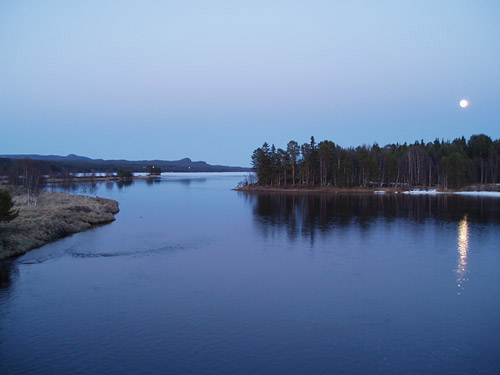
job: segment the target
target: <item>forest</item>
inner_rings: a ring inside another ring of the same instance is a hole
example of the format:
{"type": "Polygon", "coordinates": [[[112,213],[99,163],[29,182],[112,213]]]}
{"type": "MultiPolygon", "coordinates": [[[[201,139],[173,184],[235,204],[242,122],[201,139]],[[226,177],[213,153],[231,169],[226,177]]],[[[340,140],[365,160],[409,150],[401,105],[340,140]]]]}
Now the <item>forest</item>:
{"type": "Polygon", "coordinates": [[[318,187],[330,186],[340,188],[359,187],[426,187],[459,188],[466,185],[499,183],[500,139],[492,140],[488,135],[480,134],[471,136],[468,141],[463,137],[448,141],[437,139],[433,142],[416,141],[412,144],[391,144],[381,147],[377,144],[344,148],[328,140],[317,143],[312,136],[310,142],[300,145],[295,141],[290,141],[284,149],[265,143],[252,153],[252,166],[257,178],[256,184],[277,187],[301,186],[318,187]]]}

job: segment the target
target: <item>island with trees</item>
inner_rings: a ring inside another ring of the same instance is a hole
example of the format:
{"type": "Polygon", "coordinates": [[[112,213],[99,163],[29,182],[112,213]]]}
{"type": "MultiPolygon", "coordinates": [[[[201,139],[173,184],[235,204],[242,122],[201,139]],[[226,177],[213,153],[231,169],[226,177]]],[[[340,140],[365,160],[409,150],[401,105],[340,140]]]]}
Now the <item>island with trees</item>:
{"type": "Polygon", "coordinates": [[[344,148],[328,140],[317,143],[312,136],[310,142],[300,145],[295,141],[290,141],[284,149],[265,143],[252,153],[252,166],[257,180],[248,180],[238,188],[244,190],[275,190],[362,189],[407,189],[416,188],[460,189],[477,184],[481,189],[498,187],[500,163],[500,139],[492,140],[487,134],[472,135],[468,140],[463,137],[448,141],[436,139],[432,142],[417,141],[412,144],[391,144],[381,147],[377,144],[344,148]]]}

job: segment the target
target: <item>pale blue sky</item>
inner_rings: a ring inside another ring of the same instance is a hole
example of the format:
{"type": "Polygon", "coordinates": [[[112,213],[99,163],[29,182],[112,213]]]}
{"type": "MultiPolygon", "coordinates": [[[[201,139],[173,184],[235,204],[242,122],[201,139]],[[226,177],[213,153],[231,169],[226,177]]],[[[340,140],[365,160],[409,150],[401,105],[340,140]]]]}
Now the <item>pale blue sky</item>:
{"type": "Polygon", "coordinates": [[[500,138],[500,1],[314,1],[192,1],[186,0],[158,1],[53,1],[1,0],[0,5],[0,153],[78,154],[96,158],[175,159],[186,157],[211,163],[249,166],[251,152],[265,141],[284,147],[291,138],[303,144],[313,134],[318,141],[329,139],[343,146],[379,143],[425,141],[483,133],[500,138]],[[468,109],[459,109],[460,98],[470,99],[468,109]]]}

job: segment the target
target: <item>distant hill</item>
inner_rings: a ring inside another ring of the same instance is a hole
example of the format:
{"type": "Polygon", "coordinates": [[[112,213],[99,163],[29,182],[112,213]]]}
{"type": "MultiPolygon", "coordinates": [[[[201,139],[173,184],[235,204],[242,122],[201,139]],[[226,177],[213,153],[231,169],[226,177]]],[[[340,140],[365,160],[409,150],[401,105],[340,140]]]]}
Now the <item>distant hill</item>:
{"type": "Polygon", "coordinates": [[[20,159],[27,158],[47,162],[54,166],[59,168],[76,169],[81,172],[86,172],[90,171],[103,172],[110,170],[116,171],[118,169],[128,170],[132,172],[145,172],[148,165],[154,165],[160,167],[163,172],[241,172],[250,171],[250,168],[218,165],[210,165],[203,161],[193,161],[188,158],[173,161],[161,160],[141,160],[137,161],[93,159],[87,157],[70,154],[66,156],[50,155],[24,154],[19,154],[15,155],[0,155],[1,158],[14,159],[20,159]]]}
{"type": "Polygon", "coordinates": [[[70,154],[66,156],[50,155],[27,154],[20,154],[18,155],[0,155],[0,157],[12,159],[20,159],[27,158],[35,160],[58,161],[80,161],[84,160],[89,161],[94,160],[87,157],[79,156],[74,154],[70,154]]]}

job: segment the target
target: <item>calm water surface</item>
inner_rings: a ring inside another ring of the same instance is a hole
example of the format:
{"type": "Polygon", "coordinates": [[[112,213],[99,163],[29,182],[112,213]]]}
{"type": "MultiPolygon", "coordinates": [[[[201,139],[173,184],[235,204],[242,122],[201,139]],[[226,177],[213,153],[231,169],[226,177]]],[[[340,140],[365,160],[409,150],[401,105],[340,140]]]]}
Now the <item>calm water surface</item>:
{"type": "Polygon", "coordinates": [[[100,184],[97,195],[119,200],[121,210],[113,223],[57,241],[2,265],[3,281],[0,285],[0,374],[430,374],[500,374],[500,198],[383,196],[248,194],[230,191],[243,177],[207,174],[163,177],[155,181],[137,180],[130,185],[100,184]]]}

